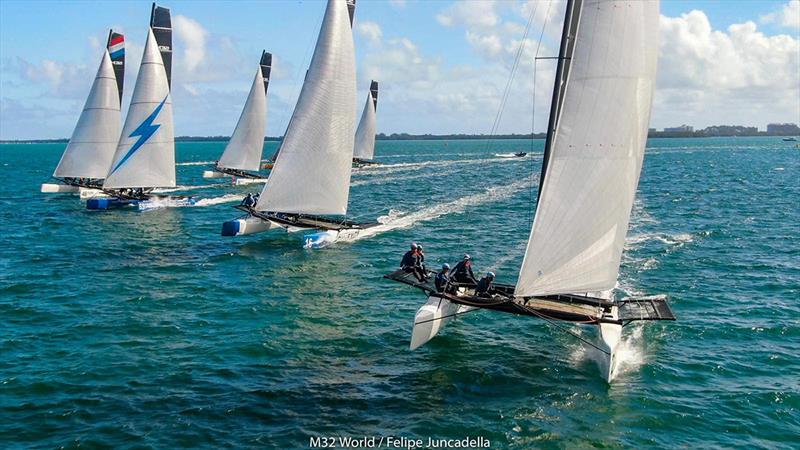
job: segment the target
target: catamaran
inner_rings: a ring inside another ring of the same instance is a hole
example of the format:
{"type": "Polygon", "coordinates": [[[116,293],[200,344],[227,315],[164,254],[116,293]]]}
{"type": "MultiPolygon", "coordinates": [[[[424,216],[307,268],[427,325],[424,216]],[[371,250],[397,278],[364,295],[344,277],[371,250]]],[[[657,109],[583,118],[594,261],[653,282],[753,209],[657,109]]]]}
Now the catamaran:
{"type": "Polygon", "coordinates": [[[157,195],[152,192],[158,188],[172,188],[176,186],[175,154],[172,107],[170,91],[172,54],[172,29],[169,9],[158,6],[154,3],[151,10],[150,26],[138,75],[128,112],[110,168],[101,189],[108,196],[103,198],[92,198],[87,200],[87,209],[106,209],[134,205],[142,209],[164,206],[182,206],[194,204],[194,198],[157,195]]]}
{"type": "Polygon", "coordinates": [[[218,178],[226,176],[233,176],[233,183],[237,185],[266,182],[266,178],[260,174],[251,172],[259,170],[263,150],[267,108],[267,93],[272,63],[272,54],[267,52],[263,51],[252,85],[243,110],[232,136],[222,155],[215,165],[214,170],[203,172],[203,178],[218,178]]]}
{"type": "Polygon", "coordinates": [[[53,174],[60,183],[46,183],[41,185],[41,193],[98,193],[109,168],[119,139],[121,118],[120,107],[123,89],[125,52],[123,35],[110,29],[106,46],[95,78],[80,117],[62,157],[53,174]]]}
{"type": "Polygon", "coordinates": [[[455,316],[478,309],[483,309],[541,318],[564,330],[559,321],[587,324],[600,329],[597,344],[574,334],[603,355],[601,369],[605,379],[610,382],[617,372],[616,353],[625,324],[641,320],[676,320],[667,302],[663,297],[615,299],[613,293],[618,277],[621,256],[642,164],[656,74],[659,7],[657,0],[622,2],[607,0],[568,0],[566,9],[534,220],[516,286],[494,284],[494,295],[476,295],[475,285],[453,283],[442,291],[402,270],[389,274],[387,278],[414,286],[428,294],[428,302],[416,312],[410,346],[414,349],[428,342],[455,316]]]}
{"type": "Polygon", "coordinates": [[[353,165],[355,167],[378,164],[374,159],[374,153],[376,129],[376,118],[378,94],[378,82],[372,79],[367,97],[355,137],[355,143],[353,165]]]}
{"type": "Polygon", "coordinates": [[[222,236],[246,235],[278,228],[290,232],[317,230],[304,236],[304,246],[311,248],[318,248],[340,240],[354,239],[363,230],[378,223],[359,223],[346,219],[354,147],[355,95],[355,68],[352,23],[355,5],[354,0],[329,0],[326,9],[317,43],[304,83],[273,168],[256,204],[246,202],[236,207],[247,213],[247,216],[223,223],[222,236]]]}

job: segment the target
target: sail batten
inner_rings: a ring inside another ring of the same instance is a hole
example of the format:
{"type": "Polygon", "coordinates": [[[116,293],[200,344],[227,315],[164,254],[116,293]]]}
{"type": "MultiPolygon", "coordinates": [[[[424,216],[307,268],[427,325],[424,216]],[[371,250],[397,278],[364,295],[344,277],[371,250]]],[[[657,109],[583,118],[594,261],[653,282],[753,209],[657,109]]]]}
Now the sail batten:
{"type": "Polygon", "coordinates": [[[377,81],[372,81],[356,133],[355,138],[354,158],[364,160],[372,160],[374,157],[374,152],[376,128],[376,116],[378,85],[377,81]]]}
{"type": "Polygon", "coordinates": [[[625,238],[642,164],[654,87],[657,57],[658,0],[630,2],[607,0],[584,0],[576,16],[578,23],[564,29],[574,29],[576,35],[560,103],[550,107],[559,108],[542,182],[532,230],[515,295],[528,296],[609,290],[615,287],[625,238]]]}
{"type": "Polygon", "coordinates": [[[115,61],[124,61],[124,37],[112,30],[109,34],[109,41],[103,53],[97,73],[81,114],[68,144],[52,176],[63,178],[80,178],[101,179],[105,178],[115,152],[120,133],[121,121],[120,104],[123,79],[117,78],[115,61]]]}
{"type": "Polygon", "coordinates": [[[355,104],[355,65],[353,41],[347,0],[329,0],[317,42],[303,86],[273,168],[256,206],[256,210],[290,213],[326,215],[345,215],[347,210],[354,140],[355,104]]]}
{"type": "Polygon", "coordinates": [[[260,167],[260,163],[263,150],[265,129],[266,125],[267,101],[266,91],[268,87],[269,75],[271,68],[271,55],[264,52],[257,70],[243,110],[233,134],[217,165],[222,168],[258,171],[260,167]]]}

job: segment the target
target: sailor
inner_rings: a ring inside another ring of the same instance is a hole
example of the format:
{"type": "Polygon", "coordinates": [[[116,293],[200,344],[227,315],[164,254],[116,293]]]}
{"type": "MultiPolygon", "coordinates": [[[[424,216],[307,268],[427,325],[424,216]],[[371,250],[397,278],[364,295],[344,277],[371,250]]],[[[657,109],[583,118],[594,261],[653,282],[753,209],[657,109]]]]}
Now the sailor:
{"type": "Polygon", "coordinates": [[[409,273],[413,273],[418,280],[422,282],[426,280],[426,274],[420,263],[417,244],[412,242],[410,250],[405,253],[401,261],[401,269],[409,273]]]}
{"type": "Polygon", "coordinates": [[[417,245],[417,249],[416,256],[418,265],[422,268],[424,273],[428,272],[425,268],[425,263],[424,265],[425,258],[422,245],[418,244],[417,245]]]}
{"type": "Polygon", "coordinates": [[[246,197],[243,200],[241,204],[243,206],[250,208],[255,204],[254,199],[251,193],[247,193],[246,197]]]}
{"type": "Polygon", "coordinates": [[[435,285],[437,292],[446,292],[447,288],[450,281],[449,275],[450,265],[446,263],[444,263],[441,270],[436,276],[435,279],[435,285]]]}
{"type": "Polygon", "coordinates": [[[495,277],[494,273],[490,271],[486,275],[478,281],[475,291],[476,295],[482,297],[489,297],[493,296],[495,292],[493,284],[493,281],[495,277]]]}
{"type": "Polygon", "coordinates": [[[255,206],[258,202],[260,195],[260,193],[256,193],[253,197],[253,205],[255,206]]]}
{"type": "Polygon", "coordinates": [[[474,284],[477,282],[473,273],[472,268],[471,258],[469,254],[464,254],[463,260],[456,265],[453,269],[451,275],[451,279],[456,282],[461,283],[474,284]]]}

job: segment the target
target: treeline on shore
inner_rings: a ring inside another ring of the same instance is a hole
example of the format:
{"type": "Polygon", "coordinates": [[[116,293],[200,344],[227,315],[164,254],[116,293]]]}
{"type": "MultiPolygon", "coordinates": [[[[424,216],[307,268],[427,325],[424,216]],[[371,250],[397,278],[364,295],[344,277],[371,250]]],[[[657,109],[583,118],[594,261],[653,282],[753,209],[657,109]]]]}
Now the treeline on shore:
{"type": "MultiPolygon", "coordinates": [[[[546,133],[489,135],[479,134],[423,134],[419,135],[404,133],[396,133],[388,134],[380,133],[376,135],[376,140],[389,141],[418,140],[501,140],[516,139],[520,140],[531,139],[546,139],[546,133]]],[[[786,136],[796,136],[791,133],[772,133],[761,131],[746,133],[710,133],[705,130],[677,132],[652,131],[648,132],[648,138],[693,138],[716,137],[744,137],[773,136],[777,137],[786,136]]],[[[175,142],[225,142],[229,140],[230,136],[177,136],[175,142]]],[[[0,143],[67,143],[69,138],[58,138],[60,139],[0,140],[0,143]]],[[[280,142],[283,137],[267,136],[264,142],[280,142]]]]}

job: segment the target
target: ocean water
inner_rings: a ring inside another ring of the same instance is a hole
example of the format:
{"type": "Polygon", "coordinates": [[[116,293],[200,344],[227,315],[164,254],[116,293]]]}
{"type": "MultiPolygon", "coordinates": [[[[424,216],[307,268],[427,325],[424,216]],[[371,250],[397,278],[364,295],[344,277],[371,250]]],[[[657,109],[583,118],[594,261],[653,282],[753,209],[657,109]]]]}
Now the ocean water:
{"type": "MultiPolygon", "coordinates": [[[[219,236],[221,222],[239,216],[230,206],[255,186],[234,187],[202,178],[202,162],[215,160],[225,143],[178,143],[180,188],[202,198],[198,206],[147,211],[87,211],[75,196],[39,194],[63,151],[64,144],[0,145],[0,393],[0,448],[308,448],[312,436],[400,436],[413,439],[483,437],[495,448],[798,448],[800,427],[800,150],[778,138],[650,139],[621,270],[618,295],[667,295],[679,321],[626,326],[621,372],[610,386],[601,378],[594,354],[575,339],[536,319],[482,311],[462,316],[421,350],[407,350],[414,311],[425,301],[418,291],[381,278],[394,268],[411,240],[424,244],[429,263],[455,262],[464,251],[472,254],[479,270],[493,269],[502,283],[515,281],[529,231],[541,157],[542,141],[378,141],[380,166],[356,171],[349,204],[352,217],[383,221],[377,232],[355,242],[304,251],[299,236],[278,232],[230,239],[219,236]],[[506,160],[493,157],[494,152],[533,151],[532,158],[506,160]]],[[[576,332],[592,337],[592,329],[575,328],[576,332]]]]}

